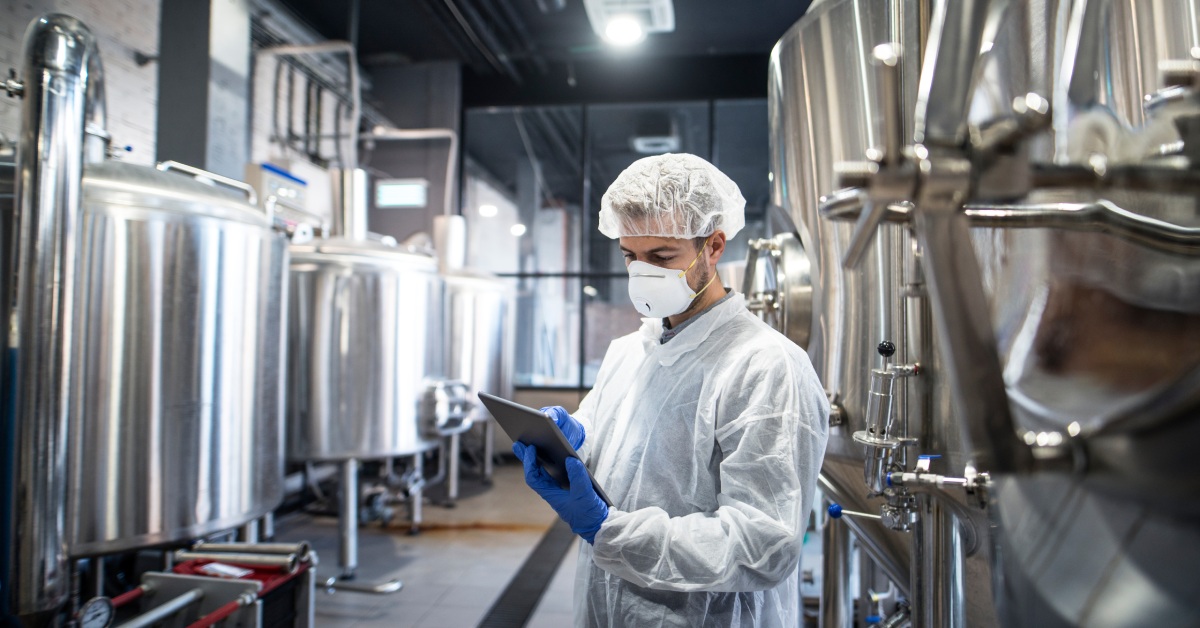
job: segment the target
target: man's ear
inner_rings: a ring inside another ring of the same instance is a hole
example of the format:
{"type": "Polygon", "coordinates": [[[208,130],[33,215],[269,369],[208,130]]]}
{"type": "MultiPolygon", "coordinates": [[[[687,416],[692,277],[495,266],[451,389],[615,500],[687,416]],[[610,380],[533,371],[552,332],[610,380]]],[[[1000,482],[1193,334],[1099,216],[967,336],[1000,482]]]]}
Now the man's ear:
{"type": "Polygon", "coordinates": [[[720,230],[715,230],[711,238],[709,246],[712,248],[708,254],[709,264],[714,267],[719,261],[726,249],[726,235],[724,231],[720,230]]]}

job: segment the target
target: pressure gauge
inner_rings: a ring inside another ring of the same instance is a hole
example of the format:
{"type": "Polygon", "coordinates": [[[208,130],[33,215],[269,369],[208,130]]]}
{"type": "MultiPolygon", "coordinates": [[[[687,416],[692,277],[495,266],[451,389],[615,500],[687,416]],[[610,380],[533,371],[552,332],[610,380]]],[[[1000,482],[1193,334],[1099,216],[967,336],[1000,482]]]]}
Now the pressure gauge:
{"type": "Polygon", "coordinates": [[[115,612],[115,608],[111,600],[106,597],[97,597],[86,602],[79,612],[79,619],[81,628],[108,628],[112,624],[115,612]]]}

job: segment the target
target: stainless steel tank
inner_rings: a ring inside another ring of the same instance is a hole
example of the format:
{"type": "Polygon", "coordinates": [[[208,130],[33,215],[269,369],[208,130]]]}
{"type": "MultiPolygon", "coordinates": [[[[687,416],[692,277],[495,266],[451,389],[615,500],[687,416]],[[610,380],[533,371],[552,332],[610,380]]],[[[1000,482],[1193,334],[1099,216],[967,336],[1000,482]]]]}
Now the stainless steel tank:
{"type": "MultiPolygon", "coordinates": [[[[810,264],[810,277],[797,277],[812,284],[811,325],[805,334],[794,331],[788,335],[805,347],[837,411],[820,477],[824,491],[847,510],[879,513],[884,500],[869,496],[863,480],[867,449],[852,439],[853,433],[865,430],[872,369],[882,367],[886,359],[876,351],[881,341],[893,342],[896,362],[921,364],[923,374],[898,387],[893,403],[898,422],[918,444],[899,451],[911,462],[919,454],[940,454],[939,468],[961,470],[969,457],[952,416],[949,384],[941,373],[941,358],[929,328],[929,309],[914,266],[906,262],[915,241],[902,226],[884,225],[856,271],[842,268],[854,225],[824,219],[818,212],[820,197],[839,189],[836,163],[858,159],[881,141],[884,123],[878,74],[871,61],[874,47],[890,41],[903,48],[899,86],[904,133],[911,137],[922,43],[922,2],[879,2],[868,0],[832,0],[817,5],[786,33],[772,52],[769,79],[769,108],[774,181],[773,202],[791,213],[810,264]]],[[[910,598],[917,597],[913,580],[912,532],[894,532],[875,519],[847,519],[863,546],[910,598]]],[[[996,625],[992,606],[987,542],[976,542],[961,568],[967,575],[967,626],[996,625]]],[[[962,523],[975,541],[986,540],[987,521],[982,512],[963,509],[962,523]]]]}
{"type": "MultiPolygon", "coordinates": [[[[813,321],[807,347],[822,380],[842,409],[843,424],[833,430],[821,482],[847,508],[880,513],[879,500],[864,500],[863,469],[873,454],[850,436],[868,427],[873,371],[888,362],[920,365],[920,373],[900,379],[891,398],[897,422],[917,444],[909,452],[940,454],[932,469],[947,475],[969,475],[975,454],[992,446],[961,428],[984,419],[960,402],[971,390],[953,390],[955,376],[975,376],[968,361],[953,369],[945,333],[935,338],[930,318],[947,317],[929,303],[930,260],[906,226],[913,206],[887,206],[887,218],[853,271],[844,268],[855,224],[829,220],[819,209],[835,214],[844,178],[835,166],[888,154],[889,124],[899,124],[905,143],[912,142],[921,116],[947,121],[956,90],[963,95],[976,164],[991,132],[1008,124],[1021,147],[1005,177],[976,180],[975,188],[1002,197],[1006,185],[1019,197],[1004,204],[967,201],[965,212],[991,319],[995,346],[1010,411],[1030,448],[1077,439],[1076,468],[1028,475],[1029,468],[1001,458],[1007,472],[994,483],[986,513],[951,490],[933,493],[956,513],[948,520],[962,545],[940,542],[938,530],[914,530],[915,542],[866,518],[849,521],[881,564],[906,589],[929,586],[916,577],[932,550],[948,552],[951,563],[933,572],[940,581],[959,580],[962,594],[938,612],[945,625],[1144,625],[1200,623],[1200,581],[1191,576],[1200,546],[1196,472],[1187,465],[1187,445],[1200,436],[1195,399],[1200,331],[1200,222],[1195,191],[1177,191],[1197,160],[1197,54],[1200,7],[1197,2],[1133,1],[990,3],[997,11],[985,27],[980,3],[829,1],[817,5],[779,42],[771,59],[770,98],[775,202],[791,212],[812,265],[813,321]],[[969,43],[971,27],[984,43],[960,53],[966,72],[919,108],[920,80],[945,80],[921,74],[926,45],[969,43]],[[1013,105],[1033,107],[1032,91],[1052,105],[1048,131],[1019,128],[1030,119],[1013,105]],[[951,6],[958,16],[977,12],[926,41],[932,12],[951,6]],[[875,353],[876,342],[893,340],[897,355],[889,361],[875,353]],[[876,45],[897,43],[898,59],[876,45]],[[1023,158],[1038,165],[1022,171],[1023,158]],[[1174,88],[1161,79],[1172,72],[1174,88]]],[[[913,625],[931,625],[921,609],[913,625]]]]}
{"type": "Polygon", "coordinates": [[[512,392],[511,367],[513,344],[513,309],[511,284],[495,276],[464,271],[456,271],[444,274],[446,307],[447,377],[464,382],[472,389],[471,400],[473,404],[470,416],[472,421],[489,419],[490,415],[479,402],[476,393],[482,391],[509,398],[512,392]]]}
{"type": "Polygon", "coordinates": [[[442,353],[442,288],[434,257],[364,240],[332,238],[291,247],[288,395],[288,456],[297,461],[372,459],[410,455],[437,447],[437,434],[422,426],[421,400],[427,388],[428,378],[441,376],[444,369],[442,353]]]}
{"type": "Polygon", "coordinates": [[[287,244],[264,212],[248,202],[244,193],[200,182],[190,176],[113,162],[88,165],[84,173],[77,276],[75,343],[72,359],[70,478],[67,521],[70,554],[85,556],[192,538],[236,526],[267,513],[281,501],[283,490],[282,398],[287,244]]]}
{"type": "MultiPolygon", "coordinates": [[[[1044,209],[1093,214],[1088,221],[1021,229],[974,229],[973,236],[989,297],[1007,391],[1015,419],[1028,430],[1078,435],[1087,445],[1092,468],[1086,476],[1046,475],[1005,477],[995,491],[996,540],[1003,559],[997,566],[1000,612],[1006,624],[1052,626],[1200,625],[1200,581],[1193,575],[1200,556],[1200,521],[1195,472],[1185,445],[1200,436],[1200,409],[1194,400],[1200,351],[1200,196],[1196,191],[1173,193],[1165,185],[1038,189],[1012,209],[1036,215],[1044,209]],[[1135,238],[1128,229],[1107,227],[1119,222],[1140,230],[1135,238]]],[[[972,118],[981,121],[1004,112],[1005,103],[1030,90],[1045,95],[1052,104],[1052,129],[1027,148],[1037,162],[1092,169],[1189,168],[1194,178],[1200,142],[1194,121],[1200,120],[1200,101],[1193,78],[1200,55],[1200,1],[1088,1],[1015,5],[993,40],[993,55],[982,59],[980,71],[993,80],[981,82],[973,97],[972,118]],[[1182,63],[1185,80],[1168,76],[1182,63]]]]}

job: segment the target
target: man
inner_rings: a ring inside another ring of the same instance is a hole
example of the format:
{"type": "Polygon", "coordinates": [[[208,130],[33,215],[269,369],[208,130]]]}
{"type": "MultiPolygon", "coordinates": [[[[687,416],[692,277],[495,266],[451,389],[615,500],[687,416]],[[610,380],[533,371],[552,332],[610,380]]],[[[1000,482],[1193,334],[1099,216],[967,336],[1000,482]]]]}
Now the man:
{"type": "Polygon", "coordinates": [[[537,465],[535,448],[514,444],[529,483],[587,543],[581,545],[575,596],[577,626],[801,626],[798,567],[806,523],[827,438],[828,401],[804,351],[747,311],[742,295],[723,289],[715,268],[729,239],[744,226],[744,200],[735,183],[706,161],[690,154],[670,154],[640,159],[622,173],[603,196],[599,220],[601,233],[619,240],[630,274],[630,298],[645,318],[641,330],[612,342],[592,389],[573,418],[560,408],[547,408],[614,503],[610,509],[596,496],[581,462],[568,459],[570,490],[562,489],[537,465]]]}

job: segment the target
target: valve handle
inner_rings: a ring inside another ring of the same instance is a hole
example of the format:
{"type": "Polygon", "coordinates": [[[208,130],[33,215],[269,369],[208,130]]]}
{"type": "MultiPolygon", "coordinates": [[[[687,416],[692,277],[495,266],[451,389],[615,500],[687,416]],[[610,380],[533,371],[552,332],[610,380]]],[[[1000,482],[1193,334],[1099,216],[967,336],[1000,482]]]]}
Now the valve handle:
{"type": "Polygon", "coordinates": [[[888,340],[884,340],[878,344],[877,349],[878,353],[885,358],[889,358],[895,354],[896,350],[895,344],[888,340]]]}
{"type": "Polygon", "coordinates": [[[830,517],[834,519],[841,519],[843,510],[840,504],[832,503],[834,504],[830,504],[827,510],[830,517]]]}

